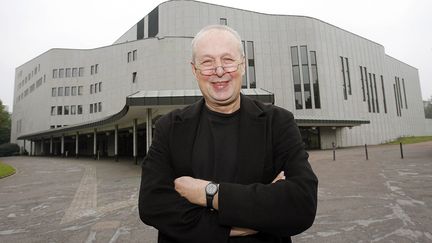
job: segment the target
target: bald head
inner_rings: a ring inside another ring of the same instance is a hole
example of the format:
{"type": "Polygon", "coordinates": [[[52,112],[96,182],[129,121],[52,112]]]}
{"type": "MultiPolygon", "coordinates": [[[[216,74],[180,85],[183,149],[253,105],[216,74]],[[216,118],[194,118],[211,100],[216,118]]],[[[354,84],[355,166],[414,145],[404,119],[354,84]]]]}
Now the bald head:
{"type": "Polygon", "coordinates": [[[240,36],[236,31],[229,27],[224,25],[209,25],[200,30],[196,35],[192,41],[191,46],[192,44],[192,62],[195,63],[196,52],[196,48],[197,44],[203,36],[207,35],[208,33],[219,32],[222,34],[227,34],[233,36],[237,43],[238,48],[239,56],[244,56],[244,52],[243,47],[240,36]]]}

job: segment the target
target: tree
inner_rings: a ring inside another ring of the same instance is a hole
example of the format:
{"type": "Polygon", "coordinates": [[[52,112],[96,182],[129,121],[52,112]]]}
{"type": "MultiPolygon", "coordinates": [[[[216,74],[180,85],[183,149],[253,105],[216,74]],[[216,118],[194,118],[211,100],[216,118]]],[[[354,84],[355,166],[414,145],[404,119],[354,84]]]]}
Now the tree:
{"type": "Polygon", "coordinates": [[[9,143],[10,142],[11,126],[11,118],[9,112],[7,111],[6,110],[1,100],[0,101],[0,145],[5,143],[9,143]]]}
{"type": "Polygon", "coordinates": [[[432,119],[432,95],[428,101],[427,100],[427,105],[424,107],[425,115],[426,118],[432,119]]]}

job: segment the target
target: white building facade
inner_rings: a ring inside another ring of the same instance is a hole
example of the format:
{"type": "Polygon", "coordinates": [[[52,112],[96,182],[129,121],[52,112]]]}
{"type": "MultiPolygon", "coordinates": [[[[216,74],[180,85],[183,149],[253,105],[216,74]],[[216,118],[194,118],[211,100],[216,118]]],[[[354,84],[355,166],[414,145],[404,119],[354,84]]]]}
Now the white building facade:
{"type": "Polygon", "coordinates": [[[199,99],[198,87],[191,72],[191,39],[202,27],[212,24],[225,24],[238,31],[242,38],[245,50],[247,71],[243,83],[244,93],[285,108],[293,112],[307,147],[313,149],[331,148],[333,143],[340,147],[383,143],[402,136],[414,136],[430,134],[432,130],[424,115],[418,71],[413,67],[387,55],[382,45],[317,19],[309,17],[265,14],[194,1],[175,0],[162,3],[120,37],[112,45],[88,50],[66,49],[52,49],[16,68],[11,141],[19,144],[33,154],[91,155],[116,156],[121,155],[138,157],[143,156],[151,140],[152,123],[161,115],[199,99]]]}

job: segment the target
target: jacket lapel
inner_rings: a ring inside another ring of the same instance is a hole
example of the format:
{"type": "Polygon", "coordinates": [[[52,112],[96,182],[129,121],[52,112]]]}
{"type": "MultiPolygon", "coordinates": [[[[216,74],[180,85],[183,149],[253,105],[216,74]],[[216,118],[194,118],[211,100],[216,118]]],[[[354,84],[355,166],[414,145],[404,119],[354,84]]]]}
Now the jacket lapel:
{"type": "Polygon", "coordinates": [[[173,153],[173,165],[176,169],[176,177],[185,176],[193,176],[192,163],[192,153],[200,116],[201,111],[204,101],[202,98],[200,101],[194,104],[174,117],[173,130],[172,134],[171,141],[173,141],[172,147],[173,153]]]}
{"type": "Polygon", "coordinates": [[[239,141],[238,160],[236,182],[243,184],[248,184],[262,180],[266,148],[266,120],[265,113],[250,99],[242,95],[241,106],[239,141]]]}

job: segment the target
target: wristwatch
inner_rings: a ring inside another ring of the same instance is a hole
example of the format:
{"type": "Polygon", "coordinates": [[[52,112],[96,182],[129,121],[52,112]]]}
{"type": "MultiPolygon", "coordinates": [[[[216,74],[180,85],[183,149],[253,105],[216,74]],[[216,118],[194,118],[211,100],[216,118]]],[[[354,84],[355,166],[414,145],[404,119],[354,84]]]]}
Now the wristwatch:
{"type": "Polygon", "coordinates": [[[206,198],[207,208],[210,209],[214,209],[213,206],[213,199],[215,195],[218,191],[219,189],[219,185],[214,182],[210,182],[205,188],[206,198]]]}

